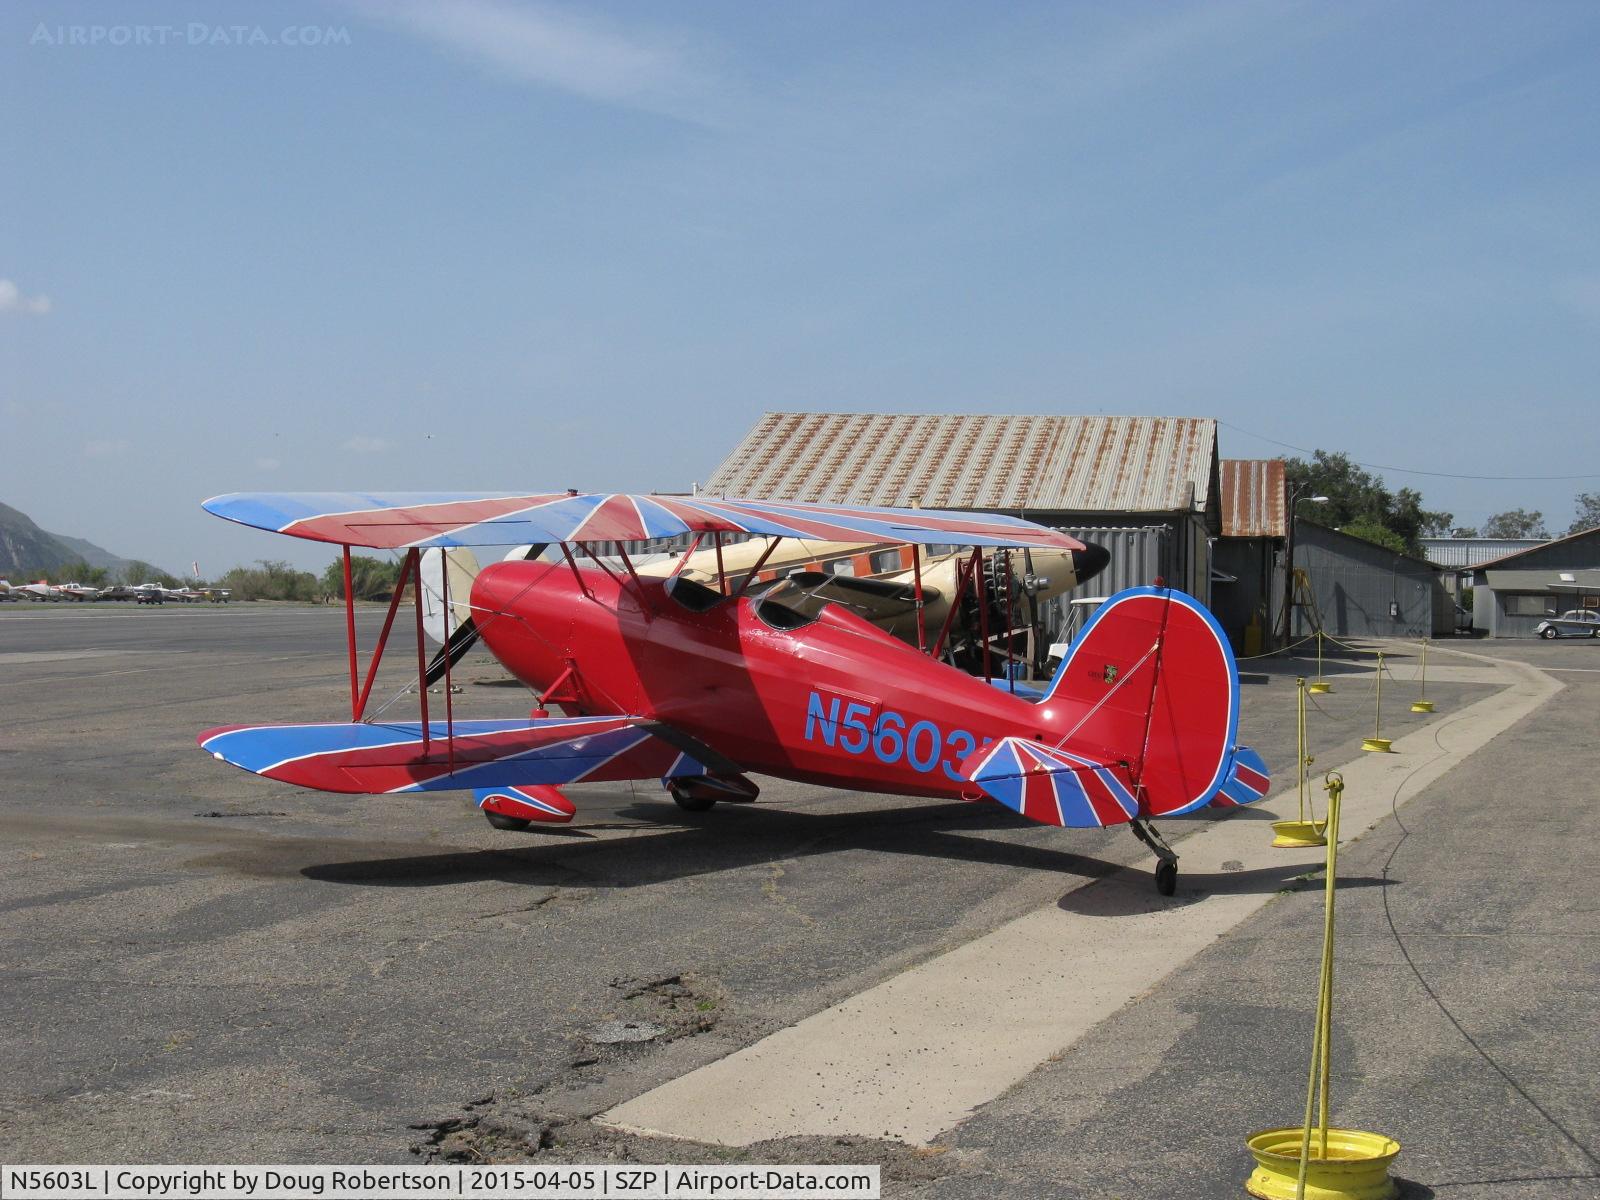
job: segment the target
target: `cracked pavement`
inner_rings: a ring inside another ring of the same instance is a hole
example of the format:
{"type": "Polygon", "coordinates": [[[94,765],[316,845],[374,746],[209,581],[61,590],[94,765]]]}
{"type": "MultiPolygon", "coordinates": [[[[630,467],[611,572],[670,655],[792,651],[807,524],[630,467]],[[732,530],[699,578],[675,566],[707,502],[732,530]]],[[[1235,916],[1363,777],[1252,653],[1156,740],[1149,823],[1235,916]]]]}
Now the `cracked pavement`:
{"type": "MultiPolygon", "coordinates": [[[[228,608],[0,613],[0,820],[6,869],[0,876],[0,984],[10,1018],[0,1038],[9,1069],[0,1085],[0,1136],[14,1161],[403,1162],[429,1157],[528,1156],[581,1160],[881,1162],[890,1194],[968,1194],[1006,1153],[1020,1172],[1046,1169],[1048,1121],[1016,1146],[986,1134],[985,1117],[1072,1064],[1050,1063],[939,1146],[923,1150],[856,1140],[780,1139],[739,1150],[628,1137],[593,1125],[587,1118],[1048,903],[1119,863],[1149,860],[1131,836],[1036,828],[994,808],[835,792],[765,779],[760,802],[686,815],[652,784],[575,787],[575,824],[523,834],[495,832],[460,797],[347,798],[310,793],[249,777],[201,754],[193,734],[217,722],[337,719],[348,700],[339,610],[233,605],[228,608]],[[654,1022],[667,1032],[648,1041],[595,1044],[583,1035],[603,1021],[654,1022]]],[[[1244,736],[1283,776],[1294,750],[1291,664],[1246,664],[1244,736]]],[[[1339,684],[1314,732],[1332,764],[1368,729],[1367,676],[1351,664],[1329,663],[1339,684]]],[[[477,654],[459,668],[458,716],[520,715],[528,698],[477,654]]],[[[1483,683],[1429,683],[1442,712],[1488,693],[1483,683]]],[[[1428,720],[1396,706],[1385,722],[1402,731],[1428,720]]],[[[362,611],[363,644],[369,646],[382,613],[362,611]]],[[[377,693],[406,677],[390,663],[377,693]]],[[[1183,825],[1165,828],[1181,854],[1183,825]]]]}

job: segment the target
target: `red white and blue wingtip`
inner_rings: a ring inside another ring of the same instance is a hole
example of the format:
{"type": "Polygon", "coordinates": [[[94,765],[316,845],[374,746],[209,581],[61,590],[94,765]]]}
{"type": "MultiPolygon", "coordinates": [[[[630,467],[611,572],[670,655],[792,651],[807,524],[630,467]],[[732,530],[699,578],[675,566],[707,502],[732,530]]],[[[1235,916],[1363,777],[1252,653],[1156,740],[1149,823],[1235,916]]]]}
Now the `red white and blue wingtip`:
{"type": "Polygon", "coordinates": [[[612,494],[428,493],[235,493],[207,499],[202,506],[214,515],[255,528],[328,543],[392,549],[419,547],[648,540],[696,532],[719,532],[854,542],[992,545],[1082,550],[1084,544],[1065,534],[1016,517],[980,513],[678,496],[612,494]]]}

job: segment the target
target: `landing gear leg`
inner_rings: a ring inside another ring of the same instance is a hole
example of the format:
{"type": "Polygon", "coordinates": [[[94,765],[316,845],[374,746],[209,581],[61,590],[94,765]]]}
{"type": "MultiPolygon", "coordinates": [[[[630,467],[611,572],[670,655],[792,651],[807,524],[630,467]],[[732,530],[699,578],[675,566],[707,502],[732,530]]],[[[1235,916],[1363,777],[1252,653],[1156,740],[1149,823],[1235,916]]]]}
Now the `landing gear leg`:
{"type": "Polygon", "coordinates": [[[1135,818],[1131,823],[1132,832],[1159,858],[1154,873],[1156,890],[1163,896],[1173,896],[1176,888],[1178,856],[1168,845],[1153,825],[1146,821],[1135,818]]]}

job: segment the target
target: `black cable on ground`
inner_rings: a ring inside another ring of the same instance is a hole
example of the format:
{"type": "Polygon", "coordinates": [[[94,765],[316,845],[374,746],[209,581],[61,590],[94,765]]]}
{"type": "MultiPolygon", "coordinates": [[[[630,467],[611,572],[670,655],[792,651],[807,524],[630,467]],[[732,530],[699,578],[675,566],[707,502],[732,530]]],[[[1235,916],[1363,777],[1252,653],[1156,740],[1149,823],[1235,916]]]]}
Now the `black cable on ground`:
{"type": "MultiPolygon", "coordinates": [[[[1406,784],[1421,770],[1435,759],[1431,759],[1415,768],[1399,781],[1391,797],[1391,813],[1401,832],[1382,868],[1382,897],[1384,913],[1389,929],[1407,965],[1421,986],[1442,1014],[1482,1060],[1590,1162],[1600,1168],[1600,1158],[1539,1102],[1468,1031],[1449,1009],[1416,964],[1395,924],[1389,898],[1389,872],[1400,848],[1411,833],[1398,815],[1398,799],[1406,784]]],[[[1530,1179],[1478,1180],[1431,1184],[1435,1188],[1470,1186],[1498,1183],[1547,1181],[1551,1182],[1600,1178],[1600,1172],[1586,1175],[1572,1175],[1537,1177],[1530,1179]]],[[[1459,718],[1454,718],[1435,727],[1433,734],[1436,747],[1443,753],[1444,749],[1438,739],[1442,730],[1459,718]]]]}

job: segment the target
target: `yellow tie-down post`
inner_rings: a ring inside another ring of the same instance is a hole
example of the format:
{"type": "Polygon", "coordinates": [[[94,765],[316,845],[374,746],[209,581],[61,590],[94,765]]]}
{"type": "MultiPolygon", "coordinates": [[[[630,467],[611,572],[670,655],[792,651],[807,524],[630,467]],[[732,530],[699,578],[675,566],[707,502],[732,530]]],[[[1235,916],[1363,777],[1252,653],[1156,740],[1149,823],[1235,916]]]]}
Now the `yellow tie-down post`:
{"type": "Polygon", "coordinates": [[[1257,1165],[1245,1183],[1247,1192],[1264,1200],[1394,1200],[1399,1190],[1387,1171],[1401,1149],[1397,1141],[1379,1133],[1329,1126],[1329,1091],[1337,850],[1341,795],[1345,784],[1337,771],[1326,775],[1327,799],[1324,925],[1317,1008],[1303,1125],[1265,1130],[1251,1135],[1246,1141],[1257,1165]]]}

